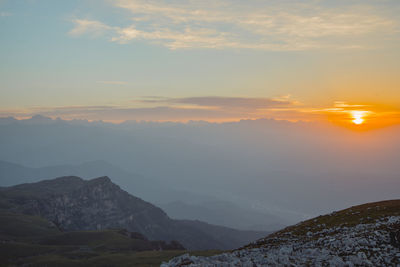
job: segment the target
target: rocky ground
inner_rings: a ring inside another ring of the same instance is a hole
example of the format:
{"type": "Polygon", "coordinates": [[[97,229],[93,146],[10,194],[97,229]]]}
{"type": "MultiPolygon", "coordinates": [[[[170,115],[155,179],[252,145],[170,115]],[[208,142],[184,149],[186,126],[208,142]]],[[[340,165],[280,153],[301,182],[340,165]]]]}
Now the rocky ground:
{"type": "Polygon", "coordinates": [[[393,207],[379,206],[380,205],[365,206],[361,209],[357,207],[348,209],[338,213],[334,213],[316,218],[285,229],[238,250],[210,257],[197,257],[186,254],[173,259],[167,263],[163,263],[161,267],[184,266],[293,266],[396,266],[400,266],[400,216],[397,215],[399,211],[397,204],[393,207]],[[396,216],[385,216],[385,214],[396,214],[396,216]]]}

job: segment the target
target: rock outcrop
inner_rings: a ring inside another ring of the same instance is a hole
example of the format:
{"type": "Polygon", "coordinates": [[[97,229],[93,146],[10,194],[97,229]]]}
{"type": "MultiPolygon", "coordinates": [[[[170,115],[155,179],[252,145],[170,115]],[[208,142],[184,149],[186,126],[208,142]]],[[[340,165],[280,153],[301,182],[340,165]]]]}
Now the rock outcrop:
{"type": "Polygon", "coordinates": [[[25,184],[0,189],[0,209],[18,213],[41,216],[54,223],[61,231],[90,230],[97,230],[113,228],[126,229],[131,232],[139,232],[151,240],[178,241],[185,247],[189,249],[231,249],[243,245],[247,242],[258,239],[264,233],[249,231],[240,231],[223,227],[215,226],[200,222],[172,220],[161,209],[122,190],[107,177],[102,177],[86,181],[78,177],[62,177],[57,179],[41,181],[37,183],[25,184]]]}
{"type": "Polygon", "coordinates": [[[197,257],[186,254],[173,259],[167,263],[162,264],[162,267],[189,266],[252,266],[364,266],[400,266],[400,250],[398,246],[398,238],[400,218],[400,200],[367,204],[339,212],[316,218],[285,229],[238,250],[210,257],[197,257]]]}

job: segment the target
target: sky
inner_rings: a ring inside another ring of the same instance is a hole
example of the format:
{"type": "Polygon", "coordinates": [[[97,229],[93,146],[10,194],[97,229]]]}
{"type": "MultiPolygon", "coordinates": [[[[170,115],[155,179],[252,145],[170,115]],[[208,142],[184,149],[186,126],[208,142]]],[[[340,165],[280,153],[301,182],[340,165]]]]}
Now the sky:
{"type": "Polygon", "coordinates": [[[174,121],[205,120],[218,122],[245,119],[269,118],[296,121],[328,121],[354,129],[368,129],[400,123],[400,4],[399,0],[338,0],[334,1],[312,0],[299,1],[291,0],[276,1],[268,0],[209,0],[197,1],[191,0],[151,1],[131,0],[73,0],[69,1],[39,0],[0,0],[0,117],[26,118],[38,113],[53,118],[99,120],[118,122],[129,120],[174,121]]]}

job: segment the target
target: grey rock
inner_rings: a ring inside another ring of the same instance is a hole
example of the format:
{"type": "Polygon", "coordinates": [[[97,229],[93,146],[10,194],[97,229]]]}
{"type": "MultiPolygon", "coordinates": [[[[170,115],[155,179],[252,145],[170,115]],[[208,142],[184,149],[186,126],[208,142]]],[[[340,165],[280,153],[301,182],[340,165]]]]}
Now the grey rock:
{"type": "Polygon", "coordinates": [[[148,202],[131,195],[112,182],[109,177],[102,177],[90,180],[85,180],[74,176],[65,177],[33,183],[1,188],[0,193],[0,201],[6,207],[7,211],[41,216],[52,222],[63,231],[88,230],[115,228],[125,229],[131,232],[139,232],[151,240],[178,241],[187,249],[232,249],[246,244],[262,236],[262,232],[246,231],[241,231],[219,226],[210,225],[199,221],[179,220],[170,219],[164,211],[148,202]]]}

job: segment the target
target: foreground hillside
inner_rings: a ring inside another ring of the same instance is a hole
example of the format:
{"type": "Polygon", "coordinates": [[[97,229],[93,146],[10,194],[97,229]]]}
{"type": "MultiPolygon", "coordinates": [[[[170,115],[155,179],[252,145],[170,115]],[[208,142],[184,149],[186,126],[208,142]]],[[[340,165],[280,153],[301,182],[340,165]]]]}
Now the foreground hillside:
{"type": "Polygon", "coordinates": [[[99,266],[103,265],[126,266],[133,266],[151,264],[155,264],[172,257],[183,253],[183,248],[179,243],[175,242],[167,243],[163,241],[149,241],[142,235],[138,233],[133,233],[120,229],[116,229],[89,231],[82,231],[62,232],[52,223],[40,217],[0,211],[0,266],[18,266],[22,265],[37,266],[99,266]],[[124,265],[122,259],[129,259],[124,265]]]}
{"type": "Polygon", "coordinates": [[[107,177],[102,177],[86,181],[78,177],[62,177],[51,180],[45,180],[40,182],[0,188],[0,211],[21,214],[39,216],[54,224],[62,231],[78,231],[101,230],[113,228],[122,229],[140,233],[150,240],[161,240],[169,242],[175,240],[182,244],[187,249],[193,250],[216,249],[233,249],[262,237],[266,233],[250,231],[241,231],[219,226],[212,225],[197,221],[190,221],[172,220],[160,208],[131,195],[124,191],[107,177]]]}
{"type": "Polygon", "coordinates": [[[209,257],[200,257],[184,255],[174,259],[162,265],[163,267],[176,266],[299,266],[400,266],[400,200],[393,200],[366,204],[353,207],[348,209],[312,219],[284,229],[256,242],[232,252],[209,257]]]}

